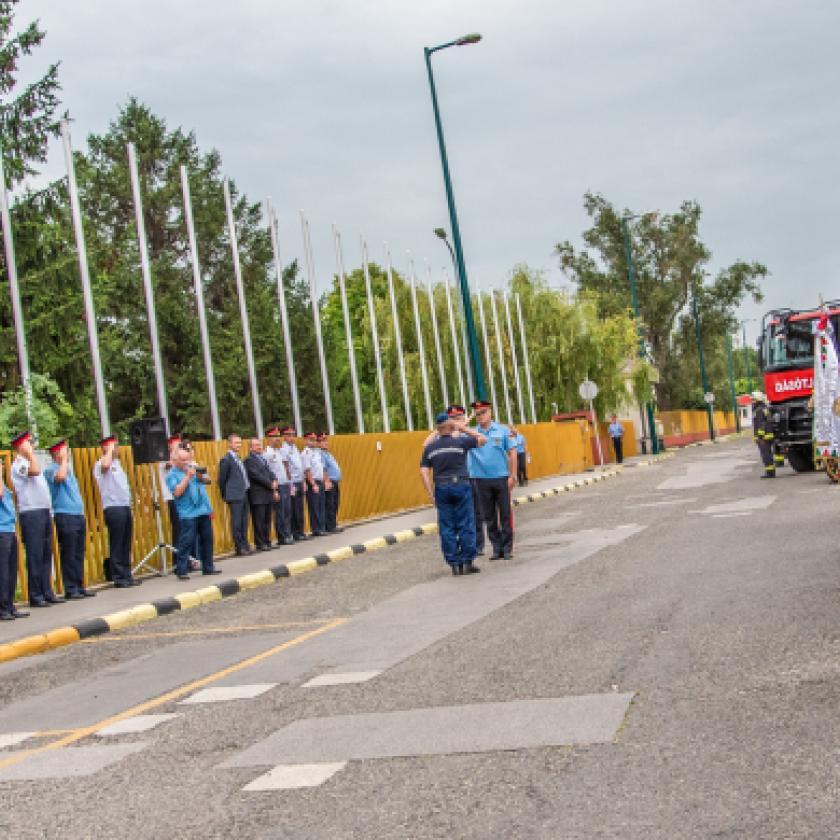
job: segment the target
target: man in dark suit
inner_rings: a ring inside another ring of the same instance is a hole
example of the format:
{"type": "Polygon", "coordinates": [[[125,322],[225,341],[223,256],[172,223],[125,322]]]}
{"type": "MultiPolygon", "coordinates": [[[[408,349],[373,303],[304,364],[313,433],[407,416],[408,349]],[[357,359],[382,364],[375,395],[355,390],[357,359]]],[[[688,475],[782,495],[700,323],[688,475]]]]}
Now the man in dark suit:
{"type": "Polygon", "coordinates": [[[265,551],[271,549],[271,516],[274,502],[279,498],[278,483],[272,473],[269,465],[262,453],[263,444],[261,439],[251,439],[249,449],[249,454],[244,463],[249,483],[248,497],[251,513],[255,545],[258,550],[265,551]]]}
{"type": "Polygon", "coordinates": [[[230,508],[231,527],[236,556],[250,555],[252,551],[247,539],[248,517],[249,508],[247,495],[250,485],[246,469],[240,458],[240,453],[242,442],[241,437],[235,434],[230,434],[227,439],[228,451],[219,464],[218,484],[222,497],[230,508]]]}

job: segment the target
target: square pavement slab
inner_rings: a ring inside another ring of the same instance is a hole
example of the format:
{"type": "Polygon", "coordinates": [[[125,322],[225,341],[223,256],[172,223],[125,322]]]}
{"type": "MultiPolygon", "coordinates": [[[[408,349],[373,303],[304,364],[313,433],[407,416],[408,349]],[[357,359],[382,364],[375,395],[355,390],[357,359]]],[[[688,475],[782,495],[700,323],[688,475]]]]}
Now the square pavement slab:
{"type": "Polygon", "coordinates": [[[104,737],[132,734],[149,731],[162,723],[173,719],[180,716],[175,713],[167,713],[165,714],[139,715],[130,717],[99,730],[95,733],[97,736],[104,737]]]}
{"type": "Polygon", "coordinates": [[[347,762],[332,763],[291,765],[280,765],[255,779],[243,788],[244,791],[252,792],[306,788],[319,786],[345,767],[347,762]]]}
{"type": "Polygon", "coordinates": [[[380,675],[382,670],[373,670],[371,671],[337,673],[326,673],[311,679],[302,685],[303,688],[356,684],[366,682],[380,675]]]}
{"type": "Polygon", "coordinates": [[[221,767],[238,767],[333,763],[351,760],[496,751],[611,742],[624,719],[634,695],[630,693],[606,694],[455,706],[318,718],[296,721],[223,763],[221,767]]]}
{"type": "MultiPolygon", "coordinates": [[[[43,779],[89,776],[145,748],[144,741],[127,744],[100,745],[77,747],[66,747],[34,753],[7,767],[0,767],[0,782],[15,781],[29,781],[43,779]]],[[[0,761],[17,754],[0,752],[0,761]]]]}
{"type": "Polygon", "coordinates": [[[181,704],[193,704],[212,703],[243,699],[252,699],[276,687],[277,683],[263,683],[259,684],[226,686],[219,686],[201,690],[181,701],[181,704]]]}

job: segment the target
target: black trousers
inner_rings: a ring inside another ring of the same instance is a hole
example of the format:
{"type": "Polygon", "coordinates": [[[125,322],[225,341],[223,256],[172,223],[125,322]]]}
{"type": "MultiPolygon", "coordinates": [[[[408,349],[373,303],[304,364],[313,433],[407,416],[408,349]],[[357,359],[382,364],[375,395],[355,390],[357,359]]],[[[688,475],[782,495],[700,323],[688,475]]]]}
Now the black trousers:
{"type": "Polygon", "coordinates": [[[323,480],[316,482],[319,492],[315,492],[310,486],[306,491],[307,505],[309,517],[310,529],[313,534],[321,534],[325,532],[325,493],[323,480]]]}
{"type": "Polygon", "coordinates": [[[484,551],[485,543],[485,524],[482,516],[481,507],[478,490],[476,484],[477,479],[471,479],[475,527],[475,543],[476,553],[480,554],[484,551]]]}
{"type": "Polygon", "coordinates": [[[230,516],[232,537],[236,551],[244,551],[249,549],[247,530],[248,532],[249,506],[247,498],[242,498],[244,499],[227,502],[229,508],[230,516]]]}
{"type": "Polygon", "coordinates": [[[757,444],[762,462],[764,466],[765,474],[770,475],[775,475],[776,468],[773,453],[773,443],[762,439],[758,439],[757,444]]]}
{"type": "Polygon", "coordinates": [[[291,484],[286,483],[279,486],[280,499],[274,502],[273,507],[275,531],[278,542],[289,541],[292,537],[292,509],[291,484]]]}
{"type": "Polygon", "coordinates": [[[332,531],[337,528],[337,514],[340,503],[340,482],[336,481],[332,483],[332,489],[325,492],[325,530],[332,531]]]}
{"type": "Polygon", "coordinates": [[[527,484],[528,479],[527,472],[527,457],[526,453],[517,451],[517,479],[519,486],[523,486],[527,484]]]}
{"type": "Polygon", "coordinates": [[[55,513],[54,519],[59,551],[62,577],[65,595],[69,595],[82,592],[84,588],[84,565],[86,545],[86,521],[84,515],[60,513],[55,513]]]}
{"type": "Polygon", "coordinates": [[[292,527],[292,534],[295,539],[302,537],[305,533],[304,508],[305,487],[303,481],[294,484],[296,490],[295,495],[291,497],[292,527]]]}
{"type": "Polygon", "coordinates": [[[55,598],[51,583],[52,563],[52,517],[49,509],[40,509],[21,512],[19,516],[20,528],[26,556],[28,591],[31,603],[55,598]]]}
{"type": "Polygon", "coordinates": [[[254,537],[254,541],[257,548],[261,548],[270,546],[271,540],[271,522],[272,506],[271,502],[258,504],[249,503],[251,515],[254,537]]]}
{"type": "Polygon", "coordinates": [[[109,507],[104,509],[104,516],[109,535],[110,568],[114,582],[130,581],[132,577],[131,568],[131,550],[133,530],[133,516],[131,508],[127,507],[109,507]]]}
{"type": "Polygon", "coordinates": [[[16,532],[0,532],[0,614],[6,614],[11,613],[14,607],[14,601],[17,582],[18,560],[18,546],[16,532]]]}
{"type": "Polygon", "coordinates": [[[169,499],[167,502],[171,527],[171,544],[175,550],[173,553],[173,567],[177,567],[177,549],[179,541],[180,531],[180,521],[178,516],[176,504],[174,499],[169,499]]]}
{"type": "Polygon", "coordinates": [[[482,516],[487,525],[488,535],[495,554],[503,554],[512,552],[513,536],[510,492],[508,488],[508,478],[475,479],[475,485],[478,492],[482,516]]]}
{"type": "Polygon", "coordinates": [[[620,437],[612,437],[612,441],[616,459],[616,464],[621,464],[623,461],[623,438],[619,436],[620,437]]]}

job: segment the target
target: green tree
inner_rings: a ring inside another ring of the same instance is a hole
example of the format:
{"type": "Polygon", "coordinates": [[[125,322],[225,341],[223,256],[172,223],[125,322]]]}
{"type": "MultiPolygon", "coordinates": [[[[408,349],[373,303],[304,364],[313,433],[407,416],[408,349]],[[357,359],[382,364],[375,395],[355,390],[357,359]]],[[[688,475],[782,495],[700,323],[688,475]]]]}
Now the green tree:
{"type": "MultiPolygon", "coordinates": [[[[680,407],[690,401],[686,389],[687,381],[700,382],[689,339],[692,318],[688,309],[692,295],[697,294],[706,356],[715,375],[715,391],[719,386],[719,362],[724,353],[721,336],[736,327],[735,310],[748,296],[759,302],[762,297],[759,283],[768,273],[765,266],[757,262],[736,261],[707,282],[705,269],[712,255],[700,238],[699,230],[702,211],[696,202],[687,201],[673,214],[647,214],[629,224],[638,289],[641,329],[650,349],[651,360],[661,373],[655,391],[660,408],[680,407]]],[[[601,194],[586,193],[583,206],[593,223],[583,234],[585,247],[579,251],[567,241],[559,243],[555,248],[561,267],[582,292],[596,292],[601,316],[631,310],[631,301],[621,219],[630,212],[619,213],[601,194]]]]}
{"type": "MultiPolygon", "coordinates": [[[[72,426],[74,411],[56,383],[48,376],[33,373],[31,380],[32,415],[37,432],[39,446],[43,448],[52,444],[58,437],[67,435],[67,429],[72,426]]],[[[22,385],[14,389],[5,391],[0,402],[0,440],[6,442],[17,433],[30,427],[26,409],[26,398],[22,385]]]]}

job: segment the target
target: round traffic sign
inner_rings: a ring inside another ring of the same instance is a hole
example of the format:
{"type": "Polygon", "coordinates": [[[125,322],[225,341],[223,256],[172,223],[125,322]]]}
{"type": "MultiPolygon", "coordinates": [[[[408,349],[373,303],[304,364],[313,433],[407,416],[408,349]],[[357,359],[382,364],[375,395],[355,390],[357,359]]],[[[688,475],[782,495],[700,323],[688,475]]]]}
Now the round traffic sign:
{"type": "Polygon", "coordinates": [[[579,386],[579,394],[583,400],[593,400],[597,397],[599,390],[597,385],[590,380],[586,379],[579,386]]]}
{"type": "Polygon", "coordinates": [[[713,404],[715,400],[715,395],[711,392],[706,392],[704,395],[704,399],[707,404],[713,404]]]}

